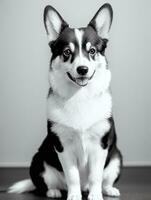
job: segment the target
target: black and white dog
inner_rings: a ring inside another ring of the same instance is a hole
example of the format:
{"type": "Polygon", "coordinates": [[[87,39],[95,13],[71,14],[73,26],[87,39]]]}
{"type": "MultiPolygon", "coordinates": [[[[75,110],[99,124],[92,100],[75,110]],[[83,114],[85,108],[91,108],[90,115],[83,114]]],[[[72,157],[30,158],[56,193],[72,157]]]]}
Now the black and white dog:
{"type": "Polygon", "coordinates": [[[51,50],[51,57],[49,75],[50,88],[48,96],[48,134],[37,152],[33,158],[30,169],[31,180],[24,180],[17,183],[9,188],[9,192],[16,192],[20,193],[32,190],[36,188],[49,197],[60,198],[61,194],[60,190],[68,190],[68,200],[81,200],[81,191],[89,191],[88,200],[103,200],[102,193],[111,196],[120,196],[120,191],[112,186],[119,177],[122,164],[122,156],[116,145],[116,137],[114,121],[112,115],[112,100],[109,88],[111,78],[111,74],[108,68],[105,54],[108,38],[108,34],[111,26],[113,14],[112,7],[108,4],[104,4],[98,11],[90,22],[87,27],[78,29],[69,27],[58,12],[52,6],[47,6],[44,11],[44,22],[49,41],[49,45],[51,50]]]}

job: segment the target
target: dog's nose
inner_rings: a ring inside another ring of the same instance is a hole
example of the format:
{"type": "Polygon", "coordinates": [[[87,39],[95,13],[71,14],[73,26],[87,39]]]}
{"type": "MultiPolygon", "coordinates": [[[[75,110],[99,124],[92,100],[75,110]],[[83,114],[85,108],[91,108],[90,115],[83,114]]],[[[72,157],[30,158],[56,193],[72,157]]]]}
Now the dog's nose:
{"type": "Polygon", "coordinates": [[[86,75],[88,71],[88,67],[84,66],[81,66],[77,67],[77,73],[80,75],[86,75]]]}

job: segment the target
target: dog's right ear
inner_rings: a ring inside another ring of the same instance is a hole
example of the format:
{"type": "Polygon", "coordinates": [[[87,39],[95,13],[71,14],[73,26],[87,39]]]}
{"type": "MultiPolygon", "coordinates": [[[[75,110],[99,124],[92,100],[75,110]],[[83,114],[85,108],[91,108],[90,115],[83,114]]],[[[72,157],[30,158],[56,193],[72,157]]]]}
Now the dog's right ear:
{"type": "Polygon", "coordinates": [[[49,6],[49,5],[45,7],[44,12],[44,23],[45,27],[48,37],[49,42],[56,40],[61,32],[67,27],[69,26],[63,19],[60,14],[56,11],[56,9],[51,6],[49,6]]]}

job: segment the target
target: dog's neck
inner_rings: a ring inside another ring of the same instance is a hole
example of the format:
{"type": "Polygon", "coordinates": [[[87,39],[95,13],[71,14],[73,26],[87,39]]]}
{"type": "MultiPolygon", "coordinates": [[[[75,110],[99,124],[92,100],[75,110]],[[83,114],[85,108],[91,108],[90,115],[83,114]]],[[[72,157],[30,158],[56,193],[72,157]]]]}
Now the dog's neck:
{"type": "Polygon", "coordinates": [[[71,98],[65,99],[56,94],[51,94],[48,99],[48,105],[47,103],[48,109],[48,119],[56,123],[61,124],[65,126],[70,127],[76,130],[86,130],[92,126],[99,121],[102,121],[107,119],[111,116],[112,110],[112,101],[110,93],[108,90],[105,91],[99,95],[94,97],[93,98],[80,89],[77,93],[74,94],[71,98]]]}

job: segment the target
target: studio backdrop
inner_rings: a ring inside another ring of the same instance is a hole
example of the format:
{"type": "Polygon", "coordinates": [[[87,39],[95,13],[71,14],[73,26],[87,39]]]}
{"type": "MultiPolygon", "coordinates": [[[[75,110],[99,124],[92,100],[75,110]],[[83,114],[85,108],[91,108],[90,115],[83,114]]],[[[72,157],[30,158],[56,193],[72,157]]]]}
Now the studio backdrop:
{"type": "MultiPolygon", "coordinates": [[[[28,166],[34,153],[47,133],[46,130],[46,118],[47,114],[46,107],[46,100],[48,89],[48,71],[50,56],[49,48],[47,44],[47,39],[43,23],[43,9],[48,4],[54,6],[64,17],[69,23],[71,27],[81,27],[86,26],[97,10],[106,1],[100,0],[78,0],[74,1],[68,0],[31,0],[1,0],[0,3],[0,166],[28,166]]],[[[112,73],[112,78],[111,87],[113,98],[113,107],[119,145],[124,157],[124,165],[151,165],[151,88],[151,54],[150,50],[151,44],[151,1],[147,0],[143,1],[132,0],[107,0],[113,6],[114,14],[114,18],[110,34],[109,46],[106,55],[108,59],[109,67],[112,73]]]]}

